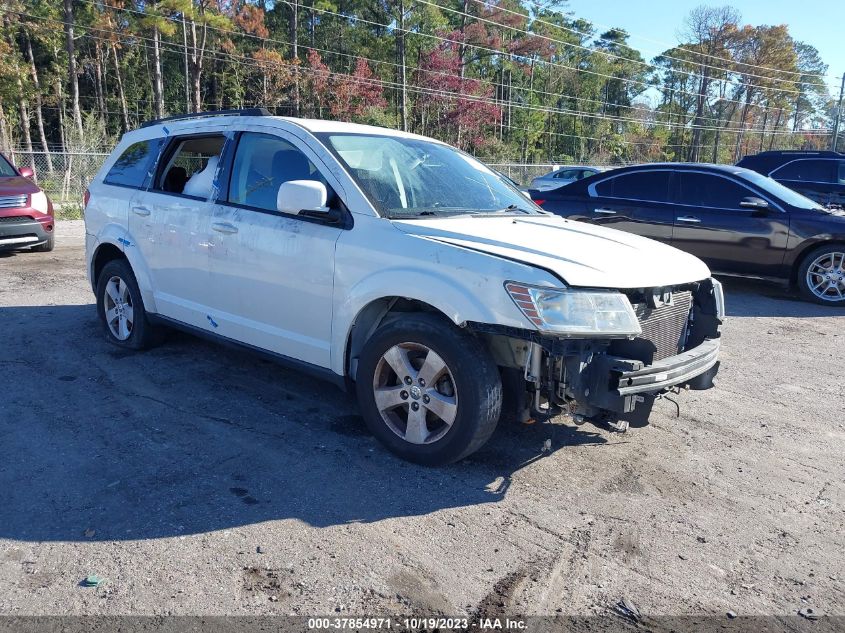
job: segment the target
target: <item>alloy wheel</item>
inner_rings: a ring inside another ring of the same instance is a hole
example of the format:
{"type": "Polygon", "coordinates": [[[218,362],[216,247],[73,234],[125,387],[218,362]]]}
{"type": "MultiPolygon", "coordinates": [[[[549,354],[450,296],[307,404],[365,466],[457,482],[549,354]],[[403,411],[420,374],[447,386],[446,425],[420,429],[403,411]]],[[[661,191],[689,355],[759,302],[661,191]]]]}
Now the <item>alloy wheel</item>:
{"type": "Polygon", "coordinates": [[[437,441],[448,432],[456,418],[458,405],[458,396],[453,376],[445,362],[436,352],[422,344],[407,342],[393,346],[383,354],[376,366],[373,381],[375,402],[382,419],[391,430],[402,439],[413,444],[429,444],[437,441]]]}
{"type": "Polygon", "coordinates": [[[112,335],[120,341],[125,341],[131,336],[134,323],[134,312],[132,300],[128,285],[119,276],[113,276],[108,281],[105,287],[104,306],[107,325],[112,335]]]}
{"type": "Polygon", "coordinates": [[[816,297],[825,301],[845,301],[845,252],[834,251],[821,255],[811,262],[807,270],[806,277],[807,286],[816,297]]]}

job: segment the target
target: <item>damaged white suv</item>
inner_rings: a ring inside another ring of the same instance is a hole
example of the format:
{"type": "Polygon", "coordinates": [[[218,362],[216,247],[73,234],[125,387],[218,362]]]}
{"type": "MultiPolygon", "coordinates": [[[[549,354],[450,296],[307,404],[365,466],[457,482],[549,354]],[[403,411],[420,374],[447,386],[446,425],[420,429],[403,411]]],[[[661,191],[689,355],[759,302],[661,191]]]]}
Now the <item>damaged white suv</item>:
{"type": "Polygon", "coordinates": [[[85,213],[88,274],[109,340],[136,350],[152,344],[161,325],[174,326],[243,345],[356,390],[361,411],[372,433],[401,457],[424,464],[445,464],[465,457],[486,443],[501,417],[542,419],[562,413],[624,429],[629,421],[646,421],[655,398],[673,389],[709,389],[717,372],[723,307],[722,289],[699,259],[646,238],[547,215],[501,177],[470,156],[438,141],[392,130],[338,122],[274,117],[261,110],[205,113],[156,121],[126,134],[91,184],[85,213]]]}

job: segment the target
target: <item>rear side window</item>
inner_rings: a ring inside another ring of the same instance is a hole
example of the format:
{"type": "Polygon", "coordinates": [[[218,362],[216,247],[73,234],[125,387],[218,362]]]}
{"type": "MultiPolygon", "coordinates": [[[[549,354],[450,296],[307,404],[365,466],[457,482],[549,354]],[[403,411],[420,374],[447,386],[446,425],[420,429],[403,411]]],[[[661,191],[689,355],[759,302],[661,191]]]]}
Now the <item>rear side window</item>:
{"type": "Polygon", "coordinates": [[[838,181],[840,185],[845,185],[845,161],[839,161],[838,168],[838,181]]]}
{"type": "Polygon", "coordinates": [[[207,136],[175,138],[170,148],[165,154],[167,159],[159,170],[154,189],[168,193],[186,195],[206,200],[211,196],[221,153],[225,143],[225,138],[221,133],[207,136]]]}
{"type": "Polygon", "coordinates": [[[791,162],[776,170],[772,173],[772,177],[781,180],[785,180],[811,182],[823,182],[828,183],[832,181],[834,161],[826,160],[814,160],[804,159],[791,162]]]}
{"type": "Polygon", "coordinates": [[[667,171],[646,171],[622,175],[613,179],[613,197],[633,200],[663,202],[668,201],[670,176],[671,172],[667,171]]]}
{"type": "Polygon", "coordinates": [[[661,202],[668,202],[671,171],[645,171],[626,174],[606,179],[595,185],[595,190],[598,196],[635,200],[661,202]]]}
{"type": "Polygon", "coordinates": [[[753,191],[729,179],[713,175],[701,173],[679,173],[679,202],[685,205],[714,208],[731,209],[740,209],[740,203],[744,198],[756,195],[753,191]]]}
{"type": "Polygon", "coordinates": [[[163,137],[137,142],[131,145],[124,151],[111,168],[103,180],[107,184],[137,188],[141,188],[157,157],[164,141],[163,137]]]}

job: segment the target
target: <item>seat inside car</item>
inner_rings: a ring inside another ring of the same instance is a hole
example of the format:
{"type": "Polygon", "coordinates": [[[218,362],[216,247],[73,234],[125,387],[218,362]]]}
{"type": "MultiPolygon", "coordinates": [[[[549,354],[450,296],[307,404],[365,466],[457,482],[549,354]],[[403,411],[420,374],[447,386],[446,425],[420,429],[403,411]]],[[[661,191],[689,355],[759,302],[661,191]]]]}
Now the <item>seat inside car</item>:
{"type": "Polygon", "coordinates": [[[186,168],[178,166],[173,166],[167,173],[164,179],[162,187],[164,191],[172,193],[182,193],[187,182],[188,178],[186,168]]]}

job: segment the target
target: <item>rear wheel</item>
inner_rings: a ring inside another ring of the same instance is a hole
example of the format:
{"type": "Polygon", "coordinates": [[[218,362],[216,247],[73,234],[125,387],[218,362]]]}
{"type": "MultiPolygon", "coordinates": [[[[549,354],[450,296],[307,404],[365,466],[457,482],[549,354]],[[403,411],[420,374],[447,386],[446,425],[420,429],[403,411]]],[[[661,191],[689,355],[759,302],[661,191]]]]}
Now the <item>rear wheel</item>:
{"type": "Polygon", "coordinates": [[[479,341],[439,316],[416,312],[382,326],[371,337],[359,360],[356,389],[363,416],[373,434],[397,455],[410,461],[431,466],[443,465],[459,460],[477,450],[489,439],[495,429],[501,409],[502,389],[498,370],[489,354],[479,341]]]}
{"type": "Polygon", "coordinates": [[[831,245],[818,248],[810,252],[802,262],[798,270],[797,281],[802,294],[807,299],[823,305],[845,306],[845,245],[831,245]]]}
{"type": "Polygon", "coordinates": [[[97,308],[98,314],[105,327],[107,337],[110,342],[125,348],[140,350],[152,346],[158,339],[158,333],[148,320],[139,288],[133,272],[128,262],[123,259],[116,259],[105,264],[98,277],[97,290],[97,308]]]}

